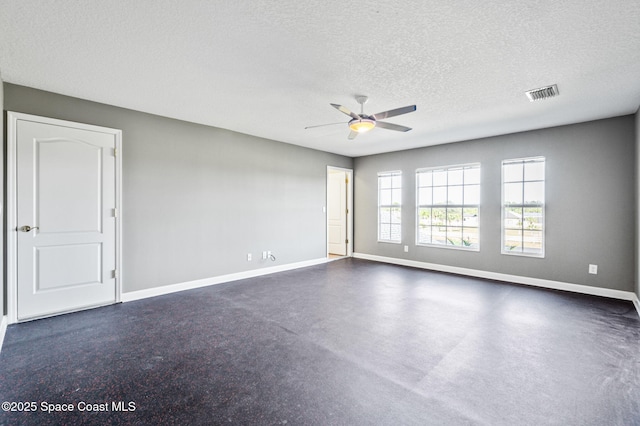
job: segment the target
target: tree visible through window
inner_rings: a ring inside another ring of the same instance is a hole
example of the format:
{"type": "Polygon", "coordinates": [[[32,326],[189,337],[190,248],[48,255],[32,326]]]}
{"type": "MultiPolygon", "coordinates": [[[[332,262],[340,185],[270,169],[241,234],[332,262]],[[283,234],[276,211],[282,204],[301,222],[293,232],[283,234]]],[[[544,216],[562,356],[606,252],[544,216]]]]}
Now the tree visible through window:
{"type": "Polygon", "coordinates": [[[502,181],[503,185],[502,196],[502,253],[544,257],[544,217],[545,195],[545,157],[535,157],[522,159],[506,160],[502,162],[502,181]]]}
{"type": "Polygon", "coordinates": [[[466,165],[429,169],[421,169],[416,172],[417,190],[417,206],[418,224],[417,245],[426,245],[446,246],[464,249],[479,250],[480,168],[480,164],[475,163],[466,165]]]}
{"type": "Polygon", "coordinates": [[[402,187],[402,175],[400,171],[382,172],[378,174],[378,240],[382,242],[386,242],[401,243],[401,225],[402,187]]]}

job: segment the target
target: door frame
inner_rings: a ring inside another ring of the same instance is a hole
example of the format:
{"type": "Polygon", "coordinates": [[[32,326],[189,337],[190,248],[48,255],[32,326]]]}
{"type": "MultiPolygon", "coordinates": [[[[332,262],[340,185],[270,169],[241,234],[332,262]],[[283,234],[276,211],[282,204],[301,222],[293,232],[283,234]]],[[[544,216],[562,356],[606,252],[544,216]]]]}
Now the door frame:
{"type": "Polygon", "coordinates": [[[346,173],[348,179],[348,183],[346,186],[346,203],[348,211],[347,218],[347,252],[346,256],[349,257],[353,256],[353,184],[353,169],[331,166],[327,166],[325,201],[325,218],[326,248],[326,257],[329,258],[329,217],[328,213],[329,193],[329,174],[333,171],[338,171],[346,173]]]}
{"type": "Polygon", "coordinates": [[[115,220],[115,248],[116,252],[115,259],[117,273],[115,303],[121,302],[122,286],[122,201],[122,156],[121,152],[122,130],[22,113],[7,111],[7,176],[6,237],[7,245],[6,250],[7,308],[8,324],[18,323],[17,278],[17,190],[17,126],[19,120],[35,122],[109,134],[114,136],[116,145],[115,166],[115,203],[118,214],[115,220]]]}

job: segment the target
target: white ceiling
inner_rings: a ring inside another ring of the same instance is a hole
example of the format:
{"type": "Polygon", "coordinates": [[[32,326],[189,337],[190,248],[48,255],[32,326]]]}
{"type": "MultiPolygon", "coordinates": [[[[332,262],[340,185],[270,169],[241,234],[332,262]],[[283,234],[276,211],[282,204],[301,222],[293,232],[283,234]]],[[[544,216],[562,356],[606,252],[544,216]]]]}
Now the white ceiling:
{"type": "Polygon", "coordinates": [[[208,125],[349,156],[358,156],[534,129],[634,113],[640,104],[640,3],[636,0],[545,0],[482,2],[442,0],[393,0],[379,1],[311,0],[305,1],[175,0],[80,0],[72,1],[0,0],[0,70],[4,81],[86,99],[208,125]],[[373,113],[416,103],[418,111],[387,120],[414,128],[408,134],[378,128],[349,142],[347,124],[304,130],[306,126],[350,120],[328,104],[337,103],[359,112],[354,96],[360,94],[370,96],[364,112],[373,113]],[[561,96],[532,103],[527,100],[524,91],[556,83],[561,96]]]}

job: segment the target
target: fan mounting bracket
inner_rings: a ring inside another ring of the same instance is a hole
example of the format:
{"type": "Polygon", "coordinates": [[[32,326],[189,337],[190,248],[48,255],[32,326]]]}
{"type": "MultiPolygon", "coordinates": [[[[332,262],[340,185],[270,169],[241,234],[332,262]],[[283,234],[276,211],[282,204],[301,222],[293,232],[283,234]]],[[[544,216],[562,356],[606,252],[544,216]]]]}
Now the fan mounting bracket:
{"type": "Polygon", "coordinates": [[[367,103],[368,99],[368,97],[363,95],[356,95],[355,98],[358,103],[363,106],[367,103]]]}

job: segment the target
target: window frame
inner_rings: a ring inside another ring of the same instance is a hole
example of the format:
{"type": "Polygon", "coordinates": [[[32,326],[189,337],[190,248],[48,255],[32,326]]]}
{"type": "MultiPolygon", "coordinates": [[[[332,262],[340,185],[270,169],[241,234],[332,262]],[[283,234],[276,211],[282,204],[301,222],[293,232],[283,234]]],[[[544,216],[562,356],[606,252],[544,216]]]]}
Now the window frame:
{"type": "Polygon", "coordinates": [[[482,178],[482,167],[480,162],[461,164],[421,168],[416,170],[416,193],[415,197],[416,203],[416,232],[415,236],[416,246],[441,248],[468,251],[480,252],[480,230],[482,178]],[[444,221],[446,244],[420,241],[420,210],[426,208],[432,209],[437,208],[445,208],[445,217],[448,217],[447,209],[459,209],[463,212],[462,223],[458,226],[450,226],[444,221]],[[477,245],[473,246],[469,246],[449,244],[451,240],[446,236],[447,228],[461,228],[462,241],[464,241],[464,228],[470,229],[472,228],[477,230],[477,245]],[[446,185],[434,185],[420,186],[420,173],[440,171],[447,173],[447,180],[446,185]],[[478,186],[478,195],[477,204],[465,203],[465,187],[478,186]],[[477,222],[475,226],[464,226],[464,209],[476,209],[476,214],[477,222]],[[451,187],[461,187],[462,193],[462,203],[449,203],[449,191],[451,187]],[[446,188],[446,200],[445,204],[435,204],[433,198],[434,188],[446,188]],[[464,176],[464,170],[477,169],[479,174],[479,179],[475,182],[465,183],[464,176]],[[462,170],[462,181],[458,184],[449,182],[449,171],[462,170]],[[431,203],[421,203],[420,193],[423,188],[431,188],[431,203]]]}
{"type": "Polygon", "coordinates": [[[399,170],[392,171],[378,172],[377,177],[378,186],[377,191],[378,195],[377,206],[377,242],[381,243],[402,244],[402,192],[403,188],[402,181],[402,171],[399,170]],[[398,208],[400,220],[398,224],[400,228],[398,240],[388,239],[383,239],[381,235],[382,225],[389,225],[389,235],[391,238],[392,232],[392,225],[396,224],[392,220],[392,215],[390,211],[389,223],[384,223],[381,221],[382,217],[381,213],[383,208],[393,209],[398,208]],[[381,205],[381,189],[391,189],[391,204],[381,205]],[[382,188],[381,181],[383,177],[391,177],[392,185],[390,188],[382,188]],[[393,205],[393,190],[398,190],[400,194],[400,205],[393,205]],[[393,177],[396,176],[400,177],[400,187],[393,187],[393,177]]]}
{"type": "Polygon", "coordinates": [[[501,254],[507,255],[540,258],[545,258],[546,234],[546,157],[541,156],[528,157],[502,160],[501,166],[501,254]],[[522,224],[517,228],[508,228],[506,225],[506,217],[505,213],[508,208],[522,208],[524,213],[524,209],[529,208],[541,208],[541,214],[539,222],[541,228],[540,233],[541,237],[540,241],[541,247],[539,252],[525,251],[524,242],[524,233],[526,230],[524,218],[521,220],[522,224]],[[533,183],[542,181],[543,187],[543,198],[542,202],[534,203],[527,203],[524,196],[526,182],[533,183]],[[522,204],[506,204],[505,199],[505,183],[522,183],[522,204]],[[522,243],[520,251],[516,251],[506,250],[506,231],[518,229],[522,234],[522,243]],[[505,165],[514,164],[522,163],[522,180],[505,182],[505,165]],[[524,165],[528,163],[542,163],[543,167],[543,174],[542,179],[535,179],[527,180],[525,174],[526,169],[524,165]]]}

